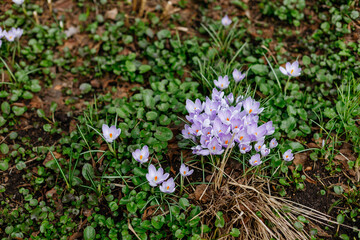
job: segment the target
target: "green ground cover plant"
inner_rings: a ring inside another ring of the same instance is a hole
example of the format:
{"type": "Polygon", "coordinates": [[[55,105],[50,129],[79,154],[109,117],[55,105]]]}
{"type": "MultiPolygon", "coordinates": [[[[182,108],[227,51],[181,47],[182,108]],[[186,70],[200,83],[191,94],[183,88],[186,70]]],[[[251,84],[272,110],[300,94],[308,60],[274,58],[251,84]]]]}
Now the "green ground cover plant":
{"type": "Polygon", "coordinates": [[[4,1],[0,9],[0,239],[293,239],[360,239],[359,181],[360,177],[360,104],[359,55],[360,43],[357,39],[359,24],[359,1],[341,1],[323,0],[312,3],[305,1],[176,1],[168,2],[139,0],[135,1],[39,1],[4,1]]]}

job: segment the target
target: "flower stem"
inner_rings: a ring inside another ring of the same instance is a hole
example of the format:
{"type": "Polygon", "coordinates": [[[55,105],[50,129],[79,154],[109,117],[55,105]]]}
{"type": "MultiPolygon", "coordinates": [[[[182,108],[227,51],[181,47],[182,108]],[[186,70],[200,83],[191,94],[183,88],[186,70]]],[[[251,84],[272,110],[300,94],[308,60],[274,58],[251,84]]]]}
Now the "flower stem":
{"type": "Polygon", "coordinates": [[[291,76],[289,76],[284,89],[284,94],[286,97],[286,93],[288,86],[289,81],[291,77],[291,76]]]}
{"type": "Polygon", "coordinates": [[[179,194],[181,197],[183,190],[184,182],[184,178],[181,174],[180,176],[180,194],[179,194]]]}

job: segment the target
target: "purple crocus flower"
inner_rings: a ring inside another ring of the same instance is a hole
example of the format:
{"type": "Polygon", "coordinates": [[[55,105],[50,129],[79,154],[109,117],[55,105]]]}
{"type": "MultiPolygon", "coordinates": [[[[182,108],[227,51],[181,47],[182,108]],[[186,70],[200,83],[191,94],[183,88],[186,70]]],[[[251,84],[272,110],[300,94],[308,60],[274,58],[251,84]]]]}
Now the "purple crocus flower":
{"type": "Polygon", "coordinates": [[[12,0],[15,4],[19,5],[23,4],[24,0],[12,0]]]}
{"type": "Polygon", "coordinates": [[[264,157],[268,155],[269,155],[270,151],[270,149],[265,146],[267,145],[263,145],[261,148],[260,152],[261,152],[262,157],[264,157]]]}
{"type": "Polygon", "coordinates": [[[243,103],[244,110],[245,110],[247,114],[260,114],[263,110],[263,108],[258,108],[260,107],[260,103],[256,101],[250,97],[248,97],[243,103]]]}
{"type": "Polygon", "coordinates": [[[228,76],[227,75],[223,77],[221,76],[218,77],[218,80],[214,80],[214,82],[215,86],[222,90],[227,88],[228,87],[230,83],[228,79],[228,76]]]}
{"type": "Polygon", "coordinates": [[[226,98],[226,100],[228,104],[232,104],[234,101],[234,97],[233,93],[230,93],[226,98]]]}
{"type": "MultiPolygon", "coordinates": [[[[220,134],[219,135],[219,141],[221,145],[225,148],[227,148],[230,143],[232,138],[232,134],[230,133],[226,134],[222,133],[220,134]]],[[[234,140],[233,140],[230,147],[233,147],[235,145],[234,140]]]]}
{"type": "Polygon", "coordinates": [[[222,123],[223,122],[219,119],[221,118],[217,118],[214,120],[213,127],[214,135],[218,136],[221,132],[222,133],[226,134],[230,132],[230,127],[222,123]]]}
{"type": "Polygon", "coordinates": [[[258,152],[260,152],[262,147],[264,143],[263,141],[259,141],[254,145],[254,149],[258,152]]]}
{"type": "Polygon", "coordinates": [[[195,100],[195,103],[189,99],[187,99],[186,102],[186,109],[190,114],[193,113],[199,113],[203,110],[203,106],[200,100],[198,99],[195,100]]]}
{"type": "Polygon", "coordinates": [[[299,63],[300,62],[296,61],[291,64],[292,63],[288,62],[286,64],[286,69],[280,66],[280,71],[285,75],[289,76],[296,77],[300,76],[301,72],[301,68],[299,68],[299,63]]]}
{"type": "Polygon", "coordinates": [[[251,140],[249,135],[246,132],[246,130],[243,130],[239,132],[235,138],[235,141],[240,144],[250,143],[250,139],[251,140]]]}
{"type": "Polygon", "coordinates": [[[247,132],[253,141],[258,141],[264,137],[266,133],[266,128],[264,127],[257,127],[257,124],[252,124],[247,127],[247,132]]]}
{"type": "Polygon", "coordinates": [[[159,187],[161,192],[168,193],[173,193],[175,190],[175,183],[173,178],[172,178],[168,179],[169,180],[163,182],[161,186],[159,187]]]}
{"type": "Polygon", "coordinates": [[[132,153],[133,158],[137,161],[141,163],[141,164],[147,162],[149,158],[149,149],[147,145],[146,145],[141,149],[137,149],[133,152],[132,153]]]}
{"type": "Polygon", "coordinates": [[[112,125],[110,128],[108,125],[104,124],[102,126],[102,130],[103,136],[108,143],[112,143],[121,133],[121,128],[117,129],[115,125],[112,125]]]}
{"type": "Polygon", "coordinates": [[[230,125],[232,121],[231,122],[232,118],[232,112],[228,109],[224,110],[219,111],[218,116],[222,123],[226,125],[230,125]]]}
{"type": "Polygon", "coordinates": [[[16,37],[14,38],[18,39],[22,36],[23,32],[23,29],[19,28],[12,28],[12,29],[15,33],[15,34],[16,37]]]}
{"type": "Polygon", "coordinates": [[[208,145],[208,148],[210,152],[210,154],[215,155],[220,155],[225,151],[222,148],[222,147],[218,142],[216,138],[213,138],[208,145]]]}
{"type": "Polygon", "coordinates": [[[183,131],[182,129],[182,134],[185,139],[190,139],[195,140],[195,137],[191,134],[189,125],[186,124],[184,127],[183,131]]]}
{"type": "Polygon", "coordinates": [[[13,42],[15,39],[17,35],[16,34],[14,30],[14,28],[9,31],[8,32],[4,31],[5,32],[4,35],[6,39],[10,42],[13,42]]]}
{"type": "Polygon", "coordinates": [[[269,148],[271,149],[275,148],[278,144],[277,140],[274,138],[270,141],[269,148]]]}
{"type": "Polygon", "coordinates": [[[244,154],[248,152],[252,149],[252,146],[247,144],[240,144],[239,147],[241,153],[244,154]]]}
{"type": "Polygon", "coordinates": [[[233,133],[237,133],[242,130],[243,130],[244,126],[244,121],[240,119],[233,119],[231,122],[231,128],[233,133]]]}
{"type": "Polygon", "coordinates": [[[148,173],[146,174],[146,178],[149,182],[149,183],[152,187],[156,187],[158,185],[156,184],[160,184],[163,182],[169,177],[169,173],[166,173],[164,174],[163,168],[160,167],[157,171],[155,167],[155,166],[151,164],[148,168],[148,173]]]}
{"type": "Polygon", "coordinates": [[[227,16],[229,15],[225,15],[222,19],[221,21],[222,25],[226,27],[230,25],[232,22],[232,20],[227,16]]]}
{"type": "Polygon", "coordinates": [[[207,98],[204,106],[204,110],[207,115],[211,117],[211,116],[215,116],[220,106],[221,105],[217,102],[212,101],[208,98],[207,98]]]}
{"type": "Polygon", "coordinates": [[[219,91],[215,88],[213,88],[212,95],[212,99],[215,101],[221,101],[219,100],[223,99],[224,95],[224,92],[220,91],[219,91]]]}
{"type": "Polygon", "coordinates": [[[274,122],[270,121],[262,125],[265,125],[266,131],[266,135],[272,135],[275,131],[275,127],[273,127],[273,123],[274,122]]]}
{"type": "Polygon", "coordinates": [[[202,134],[202,127],[200,123],[196,122],[195,121],[189,129],[190,133],[195,136],[201,136],[202,134]]]}
{"type": "Polygon", "coordinates": [[[290,149],[288,150],[285,152],[284,151],[283,158],[285,161],[291,161],[295,158],[294,157],[292,153],[292,150],[290,149]]]}
{"type": "Polygon", "coordinates": [[[252,166],[256,166],[261,164],[262,162],[260,158],[260,154],[257,154],[253,155],[249,161],[250,165],[252,166]]]}
{"type": "Polygon", "coordinates": [[[236,69],[235,68],[232,74],[233,77],[235,82],[237,83],[241,81],[245,78],[246,75],[241,73],[242,72],[236,69]]]}
{"type": "Polygon", "coordinates": [[[192,169],[193,170],[189,170],[189,166],[188,168],[185,164],[181,164],[180,169],[179,171],[182,176],[185,177],[189,176],[195,171],[192,169]]]}

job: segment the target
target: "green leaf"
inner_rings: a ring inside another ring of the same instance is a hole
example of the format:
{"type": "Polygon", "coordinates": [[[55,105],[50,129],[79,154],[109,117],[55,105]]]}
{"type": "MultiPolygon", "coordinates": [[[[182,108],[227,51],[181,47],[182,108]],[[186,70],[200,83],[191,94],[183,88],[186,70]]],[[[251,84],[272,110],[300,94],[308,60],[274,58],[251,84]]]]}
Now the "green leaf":
{"type": "Polygon", "coordinates": [[[164,225],[165,221],[165,217],[160,215],[152,217],[151,222],[152,226],[156,229],[162,229],[160,228],[164,225]]]}
{"type": "Polygon", "coordinates": [[[128,72],[135,72],[136,71],[136,67],[134,63],[130,61],[126,61],[125,64],[126,68],[128,72]]]}
{"type": "Polygon", "coordinates": [[[312,62],[311,61],[310,57],[309,57],[305,55],[304,55],[302,59],[304,65],[308,65],[312,62]]]}
{"type": "Polygon", "coordinates": [[[8,163],[9,162],[3,161],[1,162],[0,163],[0,170],[2,171],[6,171],[8,168],[9,167],[8,163]]]}
{"type": "Polygon", "coordinates": [[[136,213],[137,209],[137,207],[136,203],[132,202],[130,202],[126,204],[127,210],[131,213],[136,213]]]}
{"type": "Polygon", "coordinates": [[[240,235],[240,230],[237,228],[232,228],[232,229],[230,233],[231,236],[235,237],[239,237],[240,235]]]}
{"type": "Polygon", "coordinates": [[[157,112],[151,111],[146,113],[146,118],[148,121],[152,121],[157,119],[158,117],[158,116],[157,112]]]}
{"type": "Polygon", "coordinates": [[[178,229],[175,233],[175,237],[179,239],[181,239],[185,236],[181,229],[178,229]]]}
{"type": "Polygon", "coordinates": [[[334,186],[334,192],[337,194],[341,195],[344,191],[345,190],[341,187],[343,186],[334,186]]]}
{"type": "Polygon", "coordinates": [[[289,145],[290,147],[293,151],[294,152],[300,151],[305,149],[303,145],[301,143],[297,142],[290,142],[289,145]]]}
{"type": "Polygon", "coordinates": [[[223,217],[223,214],[220,210],[216,215],[217,215],[216,218],[215,222],[215,226],[219,228],[223,228],[225,224],[225,221],[223,217]]]}
{"type": "Polygon", "coordinates": [[[46,116],[44,110],[40,109],[37,109],[37,113],[40,118],[45,118],[46,116]]]}
{"type": "Polygon", "coordinates": [[[1,105],[1,109],[4,114],[9,115],[10,113],[10,109],[11,111],[10,106],[10,104],[8,102],[4,101],[1,105]]]}
{"type": "Polygon", "coordinates": [[[296,119],[294,117],[290,117],[282,121],[281,125],[280,126],[281,129],[288,133],[294,129],[296,125],[296,119]]]}
{"type": "Polygon", "coordinates": [[[0,145],[0,149],[1,153],[5,155],[9,152],[9,148],[7,144],[3,143],[0,145]]]}
{"type": "Polygon", "coordinates": [[[269,69],[266,65],[260,64],[256,64],[251,66],[251,70],[257,75],[264,76],[268,75],[269,71],[269,69]]]}
{"type": "Polygon", "coordinates": [[[305,121],[307,121],[307,117],[308,115],[305,109],[297,109],[297,112],[300,117],[301,118],[305,121]]]}
{"type": "Polygon", "coordinates": [[[91,226],[87,226],[84,231],[83,236],[84,236],[84,240],[91,240],[95,239],[96,233],[95,229],[91,226]]]}
{"type": "Polygon", "coordinates": [[[139,68],[140,74],[142,74],[148,72],[150,69],[151,71],[151,66],[149,65],[141,65],[139,68]]]}
{"type": "Polygon", "coordinates": [[[94,178],[95,176],[94,170],[91,164],[87,163],[85,163],[82,169],[82,174],[85,179],[89,181],[90,180],[89,177],[94,178]]]}
{"type": "Polygon", "coordinates": [[[185,209],[190,206],[188,199],[184,198],[180,198],[179,200],[179,204],[181,208],[185,209]]]}
{"type": "Polygon", "coordinates": [[[160,40],[166,38],[171,38],[171,32],[169,30],[165,29],[161,30],[157,33],[157,36],[160,40]]]}
{"type": "Polygon", "coordinates": [[[351,18],[355,20],[359,20],[356,18],[359,18],[359,12],[355,10],[353,10],[350,15],[351,18]]]}
{"type": "Polygon", "coordinates": [[[79,88],[81,92],[81,93],[86,94],[90,92],[92,88],[92,86],[88,83],[82,83],[79,87],[79,88]]]}
{"type": "Polygon", "coordinates": [[[303,226],[301,222],[297,221],[294,223],[294,226],[297,230],[302,231],[303,230],[303,226]]]}
{"type": "Polygon", "coordinates": [[[333,118],[337,116],[337,114],[333,108],[325,108],[324,113],[325,116],[329,118],[333,118]]]}
{"type": "Polygon", "coordinates": [[[117,203],[114,201],[113,201],[109,203],[109,207],[112,212],[116,211],[119,207],[117,203]]]}
{"type": "Polygon", "coordinates": [[[154,134],[155,138],[156,138],[161,141],[169,141],[173,138],[173,134],[171,130],[169,128],[163,127],[157,127],[156,132],[154,134]]]}
{"type": "Polygon", "coordinates": [[[340,224],[344,223],[345,218],[343,214],[339,214],[337,217],[337,222],[340,224]]]}
{"type": "Polygon", "coordinates": [[[13,105],[12,110],[16,116],[20,116],[24,114],[24,113],[27,109],[26,107],[22,107],[14,106],[13,105]]]}

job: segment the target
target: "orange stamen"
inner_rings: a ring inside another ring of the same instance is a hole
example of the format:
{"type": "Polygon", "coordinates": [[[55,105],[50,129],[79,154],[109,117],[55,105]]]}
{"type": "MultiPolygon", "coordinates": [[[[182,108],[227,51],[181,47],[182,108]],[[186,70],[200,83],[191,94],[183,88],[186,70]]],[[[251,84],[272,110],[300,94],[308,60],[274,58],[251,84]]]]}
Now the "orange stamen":
{"type": "Polygon", "coordinates": [[[112,133],[109,134],[110,136],[111,139],[113,136],[113,134],[112,133]]]}
{"type": "Polygon", "coordinates": [[[158,178],[156,175],[154,179],[156,182],[158,178]]]}
{"type": "Polygon", "coordinates": [[[250,113],[254,110],[250,109],[249,112],[250,113]]]}
{"type": "Polygon", "coordinates": [[[142,160],[143,156],[141,154],[140,156],[140,160],[142,160]]]}

